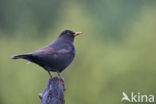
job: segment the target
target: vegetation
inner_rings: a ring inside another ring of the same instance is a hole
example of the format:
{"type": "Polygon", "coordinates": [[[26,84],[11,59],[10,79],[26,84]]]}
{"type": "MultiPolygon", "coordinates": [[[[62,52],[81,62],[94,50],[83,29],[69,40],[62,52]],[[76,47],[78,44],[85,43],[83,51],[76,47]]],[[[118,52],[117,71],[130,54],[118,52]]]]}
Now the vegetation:
{"type": "MultiPolygon", "coordinates": [[[[70,0],[66,1],[50,0],[45,1],[39,0],[12,0],[14,1],[6,0],[0,0],[0,57],[0,104],[35,104],[40,103],[40,99],[38,98],[38,94],[43,91],[47,83],[49,77],[47,72],[40,67],[34,64],[26,64],[26,61],[22,60],[13,61],[10,57],[15,54],[32,52],[46,45],[55,40],[59,33],[66,29],[70,29],[74,31],[80,31],[85,33],[76,38],[75,43],[77,54],[74,61],[62,74],[65,78],[67,90],[65,93],[66,104],[121,104],[122,92],[131,93],[131,92],[145,94],[149,95],[150,94],[156,95],[156,81],[155,83],[156,75],[156,34],[155,36],[156,30],[156,2],[153,0],[117,0],[119,1],[111,0],[101,0],[97,1],[89,0],[74,1],[70,0]]],[[[57,75],[54,72],[53,75],[57,75]]]]}

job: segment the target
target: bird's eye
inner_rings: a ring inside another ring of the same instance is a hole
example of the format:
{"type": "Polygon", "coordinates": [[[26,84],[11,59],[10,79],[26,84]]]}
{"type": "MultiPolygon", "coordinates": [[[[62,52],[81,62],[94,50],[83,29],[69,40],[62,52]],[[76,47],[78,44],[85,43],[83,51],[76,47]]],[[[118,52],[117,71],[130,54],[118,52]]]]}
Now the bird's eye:
{"type": "Polygon", "coordinates": [[[70,32],[65,33],[68,35],[70,35],[70,32]]]}

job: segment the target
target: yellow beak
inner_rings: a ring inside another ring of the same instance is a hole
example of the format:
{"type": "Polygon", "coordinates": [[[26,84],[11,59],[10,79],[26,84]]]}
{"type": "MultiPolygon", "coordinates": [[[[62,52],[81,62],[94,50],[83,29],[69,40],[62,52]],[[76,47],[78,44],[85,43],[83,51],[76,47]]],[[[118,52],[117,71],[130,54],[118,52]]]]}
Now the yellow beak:
{"type": "Polygon", "coordinates": [[[75,32],[74,36],[78,36],[79,35],[83,33],[81,32],[75,32]]]}

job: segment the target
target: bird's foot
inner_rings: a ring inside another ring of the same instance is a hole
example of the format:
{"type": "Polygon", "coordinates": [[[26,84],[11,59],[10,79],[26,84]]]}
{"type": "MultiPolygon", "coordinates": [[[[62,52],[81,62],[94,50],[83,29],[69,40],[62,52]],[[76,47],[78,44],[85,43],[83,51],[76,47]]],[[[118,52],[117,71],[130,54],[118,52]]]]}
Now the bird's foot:
{"type": "Polygon", "coordinates": [[[64,83],[64,78],[60,76],[59,77],[60,82],[64,83]]]}
{"type": "Polygon", "coordinates": [[[59,80],[59,84],[63,86],[63,91],[67,90],[66,89],[64,78],[61,76],[60,72],[57,72],[59,80]]]}
{"type": "Polygon", "coordinates": [[[59,76],[59,84],[63,86],[63,91],[67,90],[66,89],[65,82],[63,77],[59,76]]]}
{"type": "Polygon", "coordinates": [[[53,79],[53,77],[51,75],[49,79],[53,79]]]}

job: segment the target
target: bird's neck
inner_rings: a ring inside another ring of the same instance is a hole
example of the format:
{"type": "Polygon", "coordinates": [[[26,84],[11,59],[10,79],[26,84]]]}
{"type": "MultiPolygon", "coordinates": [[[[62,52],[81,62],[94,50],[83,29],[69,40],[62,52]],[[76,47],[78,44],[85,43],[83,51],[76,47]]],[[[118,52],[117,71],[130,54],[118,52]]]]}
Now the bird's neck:
{"type": "Polygon", "coordinates": [[[60,40],[68,42],[72,42],[73,44],[74,40],[74,37],[59,37],[58,40],[60,40]]]}

